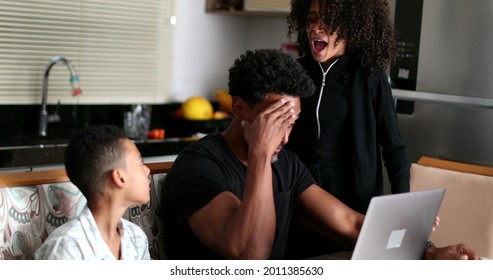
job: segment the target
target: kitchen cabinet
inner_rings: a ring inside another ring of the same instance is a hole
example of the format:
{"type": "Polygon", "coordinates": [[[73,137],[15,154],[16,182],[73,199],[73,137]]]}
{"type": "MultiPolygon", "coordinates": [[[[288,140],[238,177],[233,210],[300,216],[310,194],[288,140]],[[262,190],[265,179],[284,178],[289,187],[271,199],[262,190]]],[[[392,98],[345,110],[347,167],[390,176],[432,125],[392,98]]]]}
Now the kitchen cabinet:
{"type": "Polygon", "coordinates": [[[206,0],[206,12],[209,13],[229,15],[248,16],[275,16],[284,17],[288,16],[290,7],[290,0],[206,0]]]}

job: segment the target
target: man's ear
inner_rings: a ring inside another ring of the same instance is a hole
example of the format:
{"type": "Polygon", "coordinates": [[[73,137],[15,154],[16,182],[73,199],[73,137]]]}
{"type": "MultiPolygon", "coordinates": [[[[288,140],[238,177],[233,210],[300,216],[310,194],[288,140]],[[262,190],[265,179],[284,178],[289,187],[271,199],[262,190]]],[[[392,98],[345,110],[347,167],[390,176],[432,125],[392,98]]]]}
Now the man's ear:
{"type": "Polygon", "coordinates": [[[116,185],[120,187],[124,185],[127,182],[126,173],[121,169],[118,168],[116,169],[111,170],[110,174],[110,178],[112,182],[116,185]]]}
{"type": "Polygon", "coordinates": [[[245,103],[239,96],[234,96],[232,100],[232,105],[233,115],[240,119],[242,119],[242,113],[244,109],[245,103]]]}

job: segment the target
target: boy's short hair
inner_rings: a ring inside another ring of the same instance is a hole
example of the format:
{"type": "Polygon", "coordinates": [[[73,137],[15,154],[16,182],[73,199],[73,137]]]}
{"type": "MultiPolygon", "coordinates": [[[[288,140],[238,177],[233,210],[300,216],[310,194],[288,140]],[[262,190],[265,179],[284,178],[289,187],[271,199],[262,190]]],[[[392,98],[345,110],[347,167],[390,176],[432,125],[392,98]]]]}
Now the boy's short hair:
{"type": "Polygon", "coordinates": [[[123,144],[123,140],[128,138],[123,130],[117,126],[107,125],[94,125],[79,131],[71,140],[65,151],[65,166],[67,174],[72,183],[74,183],[88,200],[98,197],[104,190],[104,182],[112,169],[124,165],[125,148],[123,144]]]}
{"type": "Polygon", "coordinates": [[[310,96],[314,93],[315,89],[314,83],[305,70],[292,56],[276,49],[259,49],[261,50],[248,51],[237,59],[229,70],[229,91],[232,96],[238,96],[249,103],[250,105],[254,105],[264,100],[266,93],[283,93],[291,96],[300,97],[306,97],[310,96]]]}

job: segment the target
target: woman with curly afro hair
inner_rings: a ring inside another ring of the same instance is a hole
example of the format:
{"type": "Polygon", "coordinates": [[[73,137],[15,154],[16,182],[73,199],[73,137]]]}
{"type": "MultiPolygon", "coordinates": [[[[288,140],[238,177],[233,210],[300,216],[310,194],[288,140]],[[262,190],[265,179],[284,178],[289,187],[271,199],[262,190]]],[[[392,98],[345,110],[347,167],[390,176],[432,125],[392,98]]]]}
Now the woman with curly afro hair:
{"type": "MultiPolygon", "coordinates": [[[[392,193],[409,192],[410,166],[405,145],[400,135],[394,103],[388,79],[384,71],[396,59],[396,43],[387,0],[291,0],[291,12],[288,19],[290,37],[296,34],[300,57],[299,61],[308,72],[317,87],[314,95],[301,100],[301,114],[293,129],[286,148],[295,152],[305,162],[320,185],[354,210],[365,213],[372,197],[384,194],[382,158],[385,164],[391,186],[392,193]]],[[[295,227],[292,229],[290,254],[294,258],[301,258],[343,249],[350,249],[341,244],[327,244],[295,227]],[[306,251],[305,249],[314,247],[321,250],[306,251]],[[305,242],[313,241],[311,245],[305,242]]]]}

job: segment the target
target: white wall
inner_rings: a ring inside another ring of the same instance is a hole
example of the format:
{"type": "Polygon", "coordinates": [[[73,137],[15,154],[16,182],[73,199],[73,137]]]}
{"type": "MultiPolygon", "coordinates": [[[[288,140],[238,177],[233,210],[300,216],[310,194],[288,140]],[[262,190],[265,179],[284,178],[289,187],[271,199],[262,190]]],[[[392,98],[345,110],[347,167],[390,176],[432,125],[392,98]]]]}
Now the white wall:
{"type": "Polygon", "coordinates": [[[287,30],[287,25],[285,17],[261,17],[222,15],[205,12],[205,0],[177,0],[176,5],[177,22],[175,31],[173,85],[173,101],[181,102],[192,96],[202,96],[212,99],[214,91],[219,88],[227,88],[228,70],[236,59],[247,50],[262,48],[280,48],[281,44],[288,41],[286,36],[287,30]]]}

